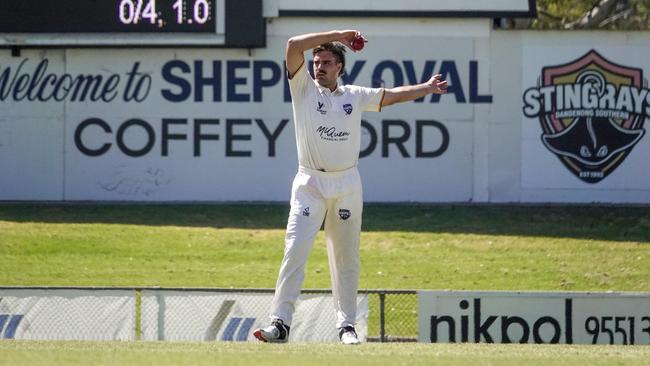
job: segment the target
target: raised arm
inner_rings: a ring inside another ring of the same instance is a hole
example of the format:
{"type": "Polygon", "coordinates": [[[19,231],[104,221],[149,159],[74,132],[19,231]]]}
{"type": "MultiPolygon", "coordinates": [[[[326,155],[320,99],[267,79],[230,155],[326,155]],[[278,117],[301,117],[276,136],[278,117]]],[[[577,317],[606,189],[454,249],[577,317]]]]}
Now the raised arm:
{"type": "Polygon", "coordinates": [[[286,46],[286,54],[285,56],[287,69],[290,77],[294,77],[293,76],[304,62],[304,52],[317,46],[324,43],[337,41],[352,49],[352,42],[356,36],[361,36],[360,32],[356,30],[346,30],[338,31],[334,31],[304,34],[295,36],[289,39],[286,46]]]}
{"type": "Polygon", "coordinates": [[[381,106],[383,107],[398,103],[410,101],[423,97],[430,94],[443,94],[447,92],[447,81],[441,80],[442,75],[437,74],[433,76],[425,83],[415,85],[403,86],[394,88],[386,89],[381,106]]]}

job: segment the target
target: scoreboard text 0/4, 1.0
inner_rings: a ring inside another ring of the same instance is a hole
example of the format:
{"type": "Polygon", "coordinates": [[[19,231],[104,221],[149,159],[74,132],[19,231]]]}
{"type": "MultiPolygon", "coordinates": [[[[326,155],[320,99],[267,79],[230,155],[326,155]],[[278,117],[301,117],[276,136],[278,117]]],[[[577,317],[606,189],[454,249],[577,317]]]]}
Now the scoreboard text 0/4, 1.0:
{"type": "Polygon", "coordinates": [[[171,5],[170,1],[142,0],[120,0],[118,7],[118,14],[120,22],[125,25],[136,25],[140,23],[148,23],[162,29],[170,22],[175,22],[176,25],[186,25],[190,26],[194,24],[198,26],[205,25],[213,18],[212,13],[215,6],[207,0],[175,0],[171,5]],[[165,13],[169,15],[169,7],[170,5],[174,16],[165,20],[160,5],[168,7],[165,13]]]}

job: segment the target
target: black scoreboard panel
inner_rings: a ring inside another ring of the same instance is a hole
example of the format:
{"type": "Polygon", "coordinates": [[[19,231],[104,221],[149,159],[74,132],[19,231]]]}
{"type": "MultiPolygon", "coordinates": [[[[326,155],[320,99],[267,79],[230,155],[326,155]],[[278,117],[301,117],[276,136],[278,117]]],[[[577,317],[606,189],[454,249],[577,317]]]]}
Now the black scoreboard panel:
{"type": "Polygon", "coordinates": [[[111,47],[152,46],[156,47],[209,46],[243,48],[264,47],[266,43],[266,32],[262,0],[0,0],[0,47],[83,47],[106,46],[111,47]]]}
{"type": "Polygon", "coordinates": [[[216,0],[0,0],[0,33],[164,33],[216,33],[216,0]]]}

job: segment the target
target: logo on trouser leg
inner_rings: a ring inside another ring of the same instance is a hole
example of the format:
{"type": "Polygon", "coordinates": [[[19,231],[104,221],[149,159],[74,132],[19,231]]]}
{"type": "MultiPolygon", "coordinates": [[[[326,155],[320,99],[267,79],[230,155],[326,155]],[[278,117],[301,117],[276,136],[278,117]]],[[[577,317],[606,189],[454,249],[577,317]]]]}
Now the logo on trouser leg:
{"type": "Polygon", "coordinates": [[[309,217],[310,215],[310,211],[309,207],[306,207],[302,212],[302,216],[309,217]]]}
{"type": "Polygon", "coordinates": [[[350,210],[346,209],[339,209],[338,214],[341,220],[347,220],[351,215],[350,210]]]}

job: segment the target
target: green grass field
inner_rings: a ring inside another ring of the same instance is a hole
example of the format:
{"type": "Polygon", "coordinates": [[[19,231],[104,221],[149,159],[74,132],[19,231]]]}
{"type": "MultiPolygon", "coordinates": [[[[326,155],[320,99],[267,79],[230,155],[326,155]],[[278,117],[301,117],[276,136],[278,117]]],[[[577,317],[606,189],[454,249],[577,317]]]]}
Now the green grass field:
{"type": "Polygon", "coordinates": [[[86,342],[2,341],[0,345],[0,365],[28,365],[32,366],[71,365],[111,366],[118,365],[154,365],[158,366],[175,365],[272,365],[276,366],[299,365],[319,366],[344,365],[397,365],[412,366],[417,365],[472,366],[505,366],[538,365],[542,366],[569,365],[611,366],[618,365],[648,365],[650,358],[650,346],[583,346],[551,345],[497,345],[475,344],[433,344],[395,343],[385,344],[371,343],[353,347],[346,347],[336,344],[309,344],[303,343],[279,345],[251,343],[216,343],[86,342]]]}
{"type": "MultiPolygon", "coordinates": [[[[361,288],[377,289],[530,290],[570,291],[650,291],[650,209],[646,207],[600,207],[594,206],[546,207],[526,206],[368,205],[364,211],[361,288]]],[[[287,205],[24,205],[0,204],[0,286],[125,286],[273,288],[282,253],[287,205]]],[[[332,344],[311,344],[273,345],[216,343],[74,342],[2,341],[0,345],[0,365],[217,364],[254,364],[287,365],[281,357],[289,357],[293,364],[327,365],[342,362],[355,364],[534,365],[635,365],[650,364],[650,347],[494,345],[367,344],[349,350],[332,344]]],[[[329,273],[322,232],[317,241],[307,268],[305,288],[329,288],[329,273]]],[[[414,318],[412,309],[395,309],[407,313],[414,318]]]]}
{"type": "MultiPolygon", "coordinates": [[[[614,291],[650,291],[650,208],[594,207],[379,206],[370,205],[365,208],[361,250],[362,268],[360,287],[371,289],[433,289],[614,291]]],[[[0,205],[0,255],[3,259],[3,269],[0,273],[0,285],[220,287],[248,287],[273,288],[283,251],[284,228],[288,207],[281,205],[158,205],[0,205]]],[[[318,238],[307,268],[305,288],[329,288],[329,270],[322,232],[318,238]]]]}

